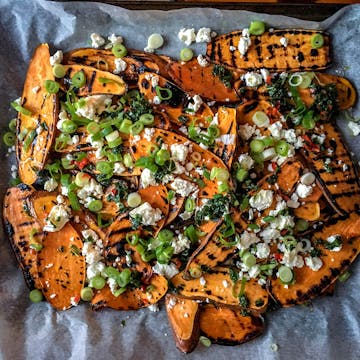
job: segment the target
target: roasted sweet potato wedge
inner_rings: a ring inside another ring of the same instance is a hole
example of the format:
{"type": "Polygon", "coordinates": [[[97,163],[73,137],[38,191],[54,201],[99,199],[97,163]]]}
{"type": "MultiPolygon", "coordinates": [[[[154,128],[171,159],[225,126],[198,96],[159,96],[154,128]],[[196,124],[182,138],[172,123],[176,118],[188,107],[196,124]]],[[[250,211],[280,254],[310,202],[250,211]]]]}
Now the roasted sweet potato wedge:
{"type": "Polygon", "coordinates": [[[168,320],[172,329],[173,334],[177,348],[184,353],[189,353],[193,351],[198,343],[200,332],[199,324],[200,306],[197,301],[181,297],[175,294],[167,294],[165,298],[165,303],[168,320]]]}
{"type": "Polygon", "coordinates": [[[42,290],[47,301],[55,308],[59,310],[65,310],[76,304],[80,301],[80,291],[84,287],[86,270],[85,267],[85,259],[81,254],[83,243],[77,232],[70,223],[67,223],[60,232],[48,232],[44,238],[42,250],[38,252],[37,259],[38,271],[41,275],[40,280],[42,286],[42,290]]]}
{"type": "Polygon", "coordinates": [[[125,83],[121,77],[106,71],[100,70],[90,66],[73,64],[75,65],[64,65],[66,72],[66,76],[62,79],[61,86],[65,91],[69,89],[71,85],[71,80],[74,75],[78,73],[82,73],[85,77],[86,81],[85,85],[79,88],[77,92],[77,95],[81,96],[99,94],[106,94],[121,95],[125,93],[127,88],[125,83]]]}
{"type": "Polygon", "coordinates": [[[242,315],[241,309],[234,307],[219,306],[215,304],[206,304],[201,307],[200,316],[200,327],[201,333],[215,343],[225,345],[235,345],[244,343],[253,339],[261,335],[265,329],[264,319],[260,316],[250,315],[242,315]]]}
{"type": "Polygon", "coordinates": [[[53,206],[57,204],[56,198],[58,193],[52,192],[51,193],[44,191],[39,191],[32,193],[28,200],[29,208],[32,214],[38,221],[41,225],[41,227],[45,227],[45,220],[48,215],[53,207],[53,206]]]}
{"type": "Polygon", "coordinates": [[[207,47],[207,55],[210,61],[217,64],[223,65],[237,69],[256,69],[265,68],[274,72],[291,70],[310,71],[325,69],[330,65],[330,51],[329,36],[324,32],[313,30],[291,30],[283,29],[265,33],[258,36],[251,36],[251,44],[245,55],[242,55],[238,49],[238,45],[242,35],[242,31],[236,31],[218,36],[213,38],[207,47]],[[311,45],[311,38],[316,34],[321,34],[324,39],[324,46],[318,49],[313,49],[311,45]],[[281,37],[287,39],[287,46],[283,46],[280,41],[281,37]],[[232,47],[237,47],[233,52],[232,47]]]}
{"type": "Polygon", "coordinates": [[[104,307],[107,307],[118,310],[135,310],[157,303],[166,294],[168,287],[167,279],[161,275],[153,274],[149,281],[146,285],[152,285],[153,289],[150,291],[139,289],[129,289],[117,297],[112,294],[108,286],[105,286],[102,290],[97,291],[91,302],[93,310],[98,310],[104,307]]]}
{"type": "Polygon", "coordinates": [[[16,257],[18,263],[23,272],[24,278],[29,288],[41,288],[41,284],[39,280],[36,258],[36,251],[30,249],[30,244],[33,242],[40,245],[43,243],[44,233],[40,224],[31,214],[28,205],[28,198],[33,194],[33,190],[24,184],[8,189],[5,195],[3,209],[3,214],[4,228],[16,257]]]}
{"type": "Polygon", "coordinates": [[[37,177],[37,172],[43,169],[48,156],[49,151],[52,145],[58,113],[58,98],[57,94],[48,94],[44,84],[46,80],[55,80],[50,63],[50,56],[48,44],[41,44],[35,51],[29,66],[23,90],[21,105],[31,113],[26,114],[19,111],[16,132],[17,136],[16,149],[16,153],[19,166],[19,176],[23,183],[30,185],[36,181],[37,177]]]}

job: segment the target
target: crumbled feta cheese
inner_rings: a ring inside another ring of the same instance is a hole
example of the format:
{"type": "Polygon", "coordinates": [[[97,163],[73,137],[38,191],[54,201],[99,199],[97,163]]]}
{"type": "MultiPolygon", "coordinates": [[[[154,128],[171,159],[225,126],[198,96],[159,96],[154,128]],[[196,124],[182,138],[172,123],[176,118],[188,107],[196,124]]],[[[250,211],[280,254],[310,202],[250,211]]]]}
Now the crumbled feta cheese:
{"type": "Polygon", "coordinates": [[[57,64],[61,64],[61,63],[63,60],[63,53],[61,50],[57,50],[54,55],[50,56],[50,65],[53,66],[57,64]]]}
{"type": "Polygon", "coordinates": [[[154,53],[155,51],[155,49],[149,46],[146,46],[144,49],[144,51],[150,53],[154,53]]]}
{"type": "MultiPolygon", "coordinates": [[[[337,234],[338,235],[333,235],[329,237],[326,239],[329,244],[333,243],[333,242],[338,240],[339,236],[340,238],[341,236],[337,234]]],[[[342,244],[338,245],[340,246],[334,247],[331,249],[329,250],[335,252],[339,252],[342,248],[342,244]]]]}
{"type": "Polygon", "coordinates": [[[145,202],[128,213],[132,217],[136,217],[137,215],[141,216],[141,223],[144,225],[148,225],[153,226],[162,218],[162,214],[161,210],[157,208],[153,208],[148,202],[145,202]]]}
{"type": "Polygon", "coordinates": [[[58,204],[53,206],[45,220],[45,225],[43,229],[44,231],[51,232],[56,232],[62,229],[69,220],[71,215],[71,211],[69,207],[63,204],[58,204]]]}
{"type": "Polygon", "coordinates": [[[291,196],[290,200],[288,200],[286,204],[288,206],[286,207],[293,208],[297,208],[301,205],[300,204],[298,201],[298,197],[296,193],[294,192],[291,196]]]}
{"type": "Polygon", "coordinates": [[[157,262],[152,268],[153,272],[157,274],[165,276],[168,279],[170,279],[179,273],[179,271],[174,263],[166,264],[161,264],[157,262]]]}
{"type": "Polygon", "coordinates": [[[114,60],[115,70],[112,72],[115,74],[120,74],[120,73],[125,71],[127,67],[127,63],[122,59],[120,58],[115,58],[114,60]]]}
{"type": "Polygon", "coordinates": [[[284,47],[286,48],[288,45],[289,40],[287,38],[283,37],[281,37],[280,40],[280,44],[284,47]]]}
{"type": "Polygon", "coordinates": [[[153,136],[155,132],[155,128],[145,128],[144,131],[144,136],[143,136],[147,141],[151,142],[153,136]]]}
{"type": "Polygon", "coordinates": [[[103,37],[96,33],[92,33],[90,36],[92,42],[91,46],[94,48],[98,48],[104,45],[105,43],[105,39],[103,37]]]}
{"type": "Polygon", "coordinates": [[[235,46],[231,46],[230,45],[229,50],[232,52],[236,51],[236,47],[235,46]]]}
{"type": "Polygon", "coordinates": [[[324,142],[326,138],[326,135],[325,134],[321,134],[319,135],[314,134],[311,136],[311,140],[316,143],[322,145],[324,142]]]}
{"type": "Polygon", "coordinates": [[[40,86],[38,86],[40,85],[36,86],[32,88],[32,92],[35,94],[38,93],[39,89],[40,91],[40,86]]]}
{"type": "Polygon", "coordinates": [[[181,28],[178,34],[178,38],[188,46],[193,42],[196,40],[195,29],[193,28],[185,29],[187,28],[181,28]]]}
{"type": "Polygon", "coordinates": [[[270,207],[273,201],[273,191],[269,190],[264,190],[262,189],[255,195],[250,198],[249,202],[251,207],[256,209],[260,211],[264,210],[270,207]]]}
{"type": "Polygon", "coordinates": [[[160,100],[159,96],[154,96],[153,101],[153,102],[155,105],[159,105],[161,102],[161,98],[160,100]]]}
{"type": "Polygon", "coordinates": [[[170,185],[171,188],[178,194],[184,197],[186,197],[190,195],[190,194],[198,189],[198,187],[194,184],[186,180],[184,180],[180,178],[176,178],[170,185]]]}
{"type": "Polygon", "coordinates": [[[108,104],[111,103],[111,96],[107,95],[93,95],[82,98],[84,99],[84,105],[76,109],[76,114],[91,120],[98,120],[98,116],[102,114],[105,111],[108,104]]]}
{"type": "Polygon", "coordinates": [[[279,230],[272,228],[269,226],[267,227],[259,233],[259,236],[267,243],[269,243],[279,238],[280,236],[281,235],[279,230]]]}
{"type": "Polygon", "coordinates": [[[170,148],[171,152],[172,159],[176,161],[178,161],[183,164],[185,162],[189,152],[189,148],[186,144],[180,143],[178,144],[172,144],[170,148]]]}
{"type": "Polygon", "coordinates": [[[202,67],[206,67],[210,64],[209,63],[205,57],[201,54],[199,54],[197,58],[197,60],[198,64],[202,67]]]}
{"type": "Polygon", "coordinates": [[[77,195],[79,199],[80,204],[81,203],[87,207],[88,205],[94,198],[99,199],[101,198],[103,194],[103,190],[101,185],[97,183],[94,179],[90,179],[90,180],[85,186],[81,188],[77,191],[77,195]]]}
{"type": "Polygon", "coordinates": [[[284,249],[283,257],[282,258],[280,262],[285,265],[291,268],[296,267],[300,268],[304,266],[304,262],[303,258],[299,255],[297,249],[294,249],[290,251],[286,249],[284,249]]]}
{"type": "Polygon", "coordinates": [[[199,280],[201,286],[205,286],[206,285],[206,281],[204,277],[202,275],[199,280]]]}
{"type": "Polygon", "coordinates": [[[261,270],[260,271],[260,266],[256,264],[256,265],[251,266],[248,271],[248,273],[249,277],[255,279],[253,278],[257,278],[260,274],[261,270]]]}
{"type": "Polygon", "coordinates": [[[116,162],[115,164],[114,162],[114,169],[113,171],[114,175],[121,175],[126,169],[124,165],[120,162],[116,162]]]}
{"type": "Polygon", "coordinates": [[[146,169],[143,169],[140,177],[140,181],[142,188],[145,188],[149,186],[156,186],[157,184],[155,177],[153,175],[149,169],[145,168],[146,169]]]}
{"type": "Polygon", "coordinates": [[[217,139],[216,137],[216,142],[221,142],[225,145],[234,145],[235,143],[235,135],[231,134],[222,134],[224,135],[220,135],[217,139]]]}
{"type": "Polygon", "coordinates": [[[272,136],[276,139],[280,139],[282,136],[282,123],[279,121],[277,121],[269,126],[268,128],[272,136]]]}
{"type": "Polygon", "coordinates": [[[83,238],[87,241],[95,242],[100,239],[99,238],[97,234],[94,230],[90,229],[86,229],[81,232],[83,238]]]}
{"type": "Polygon", "coordinates": [[[196,43],[206,42],[207,43],[211,41],[211,30],[212,29],[203,27],[199,29],[196,35],[196,40],[195,38],[196,43]]]}
{"type": "Polygon", "coordinates": [[[203,102],[200,96],[198,95],[196,95],[192,97],[192,102],[189,102],[187,107],[195,113],[198,111],[203,103],[203,102]]]}
{"type": "Polygon", "coordinates": [[[174,169],[172,173],[178,175],[186,173],[186,171],[185,167],[182,166],[179,162],[175,161],[175,171],[174,169]]]}
{"type": "Polygon", "coordinates": [[[254,164],[254,160],[247,154],[249,153],[244,153],[239,156],[238,161],[241,167],[246,170],[250,170],[253,166],[254,164]]]}
{"type": "Polygon", "coordinates": [[[323,264],[322,260],[318,257],[306,257],[305,259],[305,263],[310,269],[314,271],[318,271],[322,266],[323,264]]]}
{"type": "Polygon", "coordinates": [[[256,126],[254,125],[252,126],[248,124],[244,124],[239,126],[239,133],[240,137],[244,140],[249,140],[254,134],[256,130],[256,126]]]}
{"type": "Polygon", "coordinates": [[[278,215],[270,224],[271,227],[280,231],[286,228],[291,228],[295,226],[294,221],[292,216],[288,215],[278,215]]]}
{"type": "Polygon", "coordinates": [[[190,248],[191,242],[185,235],[181,234],[177,235],[179,236],[173,238],[171,246],[174,248],[174,254],[178,254],[184,251],[185,250],[190,248]]]}
{"type": "Polygon", "coordinates": [[[261,71],[260,72],[262,76],[264,84],[265,83],[266,83],[270,75],[270,73],[267,69],[263,68],[259,70],[261,71]]]}
{"type": "Polygon", "coordinates": [[[48,179],[44,184],[44,190],[49,191],[47,192],[51,192],[55,190],[58,186],[58,184],[56,180],[52,178],[48,179]]]}
{"type": "Polygon", "coordinates": [[[109,36],[108,35],[108,39],[113,47],[113,45],[121,44],[123,43],[123,39],[122,36],[116,36],[114,33],[109,36]]]}
{"type": "Polygon", "coordinates": [[[222,282],[222,284],[224,288],[228,288],[229,286],[229,282],[228,281],[224,279],[222,282]]]}
{"type": "Polygon", "coordinates": [[[301,183],[297,185],[296,192],[300,199],[301,198],[305,198],[310,195],[313,191],[313,187],[301,183]]]}
{"type": "Polygon", "coordinates": [[[270,246],[265,243],[258,243],[256,246],[256,257],[260,259],[264,259],[268,257],[270,253],[270,246]]]}
{"type": "Polygon", "coordinates": [[[247,72],[244,76],[246,86],[252,87],[256,87],[261,85],[263,81],[262,75],[258,73],[254,72],[247,72]]]}
{"type": "Polygon", "coordinates": [[[240,249],[248,249],[251,245],[256,243],[260,241],[260,239],[254,233],[246,231],[245,231],[241,234],[240,239],[240,241],[237,246],[240,249]]]}
{"type": "Polygon", "coordinates": [[[358,123],[352,122],[354,121],[349,121],[348,124],[349,129],[352,131],[353,136],[358,136],[360,133],[360,124],[358,123]]]}
{"type": "Polygon", "coordinates": [[[242,32],[242,36],[240,37],[238,45],[238,49],[242,57],[247,53],[249,46],[250,48],[251,42],[249,30],[248,28],[244,28],[242,32]]]}
{"type": "Polygon", "coordinates": [[[152,304],[147,307],[150,311],[154,312],[158,312],[159,311],[159,307],[157,303],[153,304],[152,304]]]}

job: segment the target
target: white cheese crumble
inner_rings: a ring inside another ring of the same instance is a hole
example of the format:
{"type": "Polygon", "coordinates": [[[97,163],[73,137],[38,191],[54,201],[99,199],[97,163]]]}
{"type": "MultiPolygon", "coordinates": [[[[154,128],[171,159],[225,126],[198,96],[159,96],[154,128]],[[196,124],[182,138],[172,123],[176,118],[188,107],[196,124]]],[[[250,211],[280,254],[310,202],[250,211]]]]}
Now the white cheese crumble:
{"type": "Polygon", "coordinates": [[[249,46],[250,48],[251,42],[249,30],[248,28],[244,28],[242,32],[242,36],[240,37],[238,45],[238,49],[242,57],[247,53],[249,46]]]}
{"type": "Polygon", "coordinates": [[[170,279],[179,273],[179,271],[174,263],[166,264],[161,264],[157,262],[152,268],[153,272],[157,274],[165,276],[168,279],[170,279]]]}
{"type": "MultiPolygon", "coordinates": [[[[340,235],[333,235],[331,236],[326,239],[329,244],[333,243],[335,241],[339,238],[340,235]]],[[[339,252],[342,248],[342,244],[340,244],[340,245],[329,250],[335,252],[339,252]]]]}
{"type": "Polygon", "coordinates": [[[114,167],[113,174],[116,175],[121,175],[126,169],[124,165],[120,162],[116,162],[115,164],[114,162],[114,167]]]}
{"type": "Polygon", "coordinates": [[[127,63],[122,59],[120,58],[115,58],[114,60],[115,70],[112,72],[115,74],[120,74],[120,73],[125,71],[127,67],[127,63]]]}
{"type": "Polygon", "coordinates": [[[157,184],[155,177],[153,175],[149,169],[145,168],[142,172],[140,177],[140,181],[142,188],[145,188],[149,186],[156,186],[157,184]]]}
{"type": "Polygon", "coordinates": [[[87,241],[95,242],[100,239],[99,238],[97,234],[94,230],[90,229],[86,229],[81,232],[82,237],[87,241]]]}
{"type": "Polygon", "coordinates": [[[273,201],[273,191],[269,190],[264,190],[262,189],[255,195],[250,198],[249,202],[251,207],[256,209],[260,211],[264,210],[270,207],[273,201]]]}
{"type": "Polygon", "coordinates": [[[153,208],[147,201],[129,212],[130,216],[135,218],[138,214],[141,218],[141,223],[144,225],[154,226],[162,217],[162,213],[160,209],[156,208],[153,208]]]}
{"type": "Polygon", "coordinates": [[[305,259],[305,263],[310,269],[314,271],[318,271],[322,266],[323,264],[322,260],[318,257],[306,257],[305,259]]]}
{"type": "Polygon", "coordinates": [[[98,116],[102,114],[105,110],[107,106],[111,103],[111,96],[107,95],[92,95],[90,96],[84,97],[84,102],[83,106],[77,108],[76,113],[78,115],[86,118],[92,120],[98,120],[98,116]]]}
{"type": "Polygon", "coordinates": [[[198,95],[196,95],[192,97],[192,103],[191,100],[188,104],[188,108],[194,112],[195,114],[198,111],[203,103],[203,102],[200,96],[198,95]]]}
{"type": "Polygon", "coordinates": [[[257,87],[261,85],[263,81],[262,75],[258,73],[254,72],[249,72],[244,75],[246,86],[253,87],[257,87]]]}
{"type": "Polygon", "coordinates": [[[181,234],[180,234],[172,240],[172,244],[171,245],[174,249],[174,254],[178,254],[182,252],[187,249],[189,249],[191,244],[190,239],[188,239],[185,235],[181,234]]]}
{"type": "Polygon", "coordinates": [[[239,156],[238,161],[241,167],[246,170],[250,170],[254,165],[254,160],[247,154],[249,153],[244,153],[239,156]]]}
{"type": "Polygon", "coordinates": [[[200,53],[197,57],[197,61],[200,66],[202,67],[206,67],[210,64],[209,63],[205,57],[201,54],[200,53]]]}
{"type": "Polygon", "coordinates": [[[217,139],[216,137],[216,142],[221,142],[225,145],[234,145],[235,143],[235,135],[233,134],[222,134],[224,135],[220,135],[217,139]]]}
{"type": "Polygon", "coordinates": [[[49,191],[47,192],[51,192],[55,190],[58,186],[58,184],[56,180],[52,178],[48,179],[44,184],[44,190],[49,191]]]}
{"type": "Polygon", "coordinates": [[[150,311],[154,312],[158,312],[159,311],[159,307],[157,303],[153,304],[152,304],[147,307],[150,311]]]}
{"type": "Polygon", "coordinates": [[[265,243],[258,243],[256,246],[256,257],[260,259],[264,259],[268,257],[270,253],[270,246],[265,243]]]}
{"type": "Polygon", "coordinates": [[[211,41],[211,30],[212,29],[203,27],[199,29],[196,35],[195,42],[196,40],[196,43],[206,42],[207,43],[211,41]]]}
{"type": "Polygon", "coordinates": [[[189,152],[189,148],[186,144],[180,143],[178,144],[172,144],[170,148],[171,152],[171,156],[173,160],[178,161],[183,164],[185,162],[189,152]]]}
{"type": "Polygon", "coordinates": [[[201,286],[205,286],[206,285],[206,281],[204,277],[202,275],[199,280],[201,286]]]}
{"type": "Polygon", "coordinates": [[[113,46],[114,45],[121,44],[123,43],[123,39],[122,36],[118,36],[113,33],[109,37],[108,35],[108,40],[109,40],[111,45],[113,46]]]}
{"type": "Polygon", "coordinates": [[[259,233],[259,236],[267,243],[269,243],[276,239],[280,237],[280,231],[269,226],[267,227],[259,233]]]}
{"type": "Polygon", "coordinates": [[[44,231],[51,232],[56,232],[62,229],[65,225],[70,219],[71,213],[71,211],[69,207],[63,204],[58,204],[54,206],[53,206],[49,214],[46,218],[45,221],[45,225],[43,229],[44,231]]]}
{"type": "Polygon", "coordinates": [[[178,38],[188,46],[193,42],[196,40],[195,29],[193,28],[185,29],[187,28],[181,28],[178,34],[178,38]]]}
{"type": "Polygon", "coordinates": [[[192,193],[198,189],[198,187],[194,184],[186,180],[184,180],[180,178],[176,178],[170,185],[170,186],[175,192],[183,197],[187,197],[188,196],[192,193]]]}
{"type": "Polygon", "coordinates": [[[283,37],[281,37],[280,40],[280,44],[284,47],[286,48],[288,45],[289,40],[287,38],[283,37]]]}
{"type": "Polygon", "coordinates": [[[238,244],[237,245],[238,248],[242,250],[243,249],[248,249],[251,245],[256,243],[260,241],[260,239],[254,233],[246,231],[244,231],[240,236],[240,240],[238,244]]]}
{"type": "Polygon", "coordinates": [[[94,48],[98,48],[104,45],[105,43],[105,39],[103,37],[96,33],[92,33],[90,36],[91,42],[92,40],[91,46],[94,48]]]}
{"type": "Polygon", "coordinates": [[[57,64],[61,64],[61,63],[63,60],[63,52],[61,50],[57,50],[54,55],[50,56],[50,65],[53,66],[57,64]]]}
{"type": "Polygon", "coordinates": [[[313,187],[301,183],[297,185],[296,192],[296,193],[299,197],[300,198],[305,198],[310,195],[313,191],[313,187]]]}
{"type": "Polygon", "coordinates": [[[153,136],[155,132],[155,128],[146,128],[144,129],[144,133],[143,137],[148,141],[151,142],[153,136]]]}
{"type": "Polygon", "coordinates": [[[351,131],[353,135],[354,136],[358,136],[360,133],[360,124],[352,121],[349,121],[348,124],[348,126],[351,131]]]}
{"type": "Polygon", "coordinates": [[[267,69],[263,68],[259,70],[261,71],[260,72],[263,78],[263,81],[266,83],[270,75],[270,73],[267,69]]]}
{"type": "Polygon", "coordinates": [[[41,87],[39,85],[37,86],[36,86],[32,88],[32,92],[35,94],[38,93],[41,87]]]}
{"type": "Polygon", "coordinates": [[[282,136],[282,123],[279,121],[277,121],[269,126],[268,128],[272,136],[276,139],[280,139],[282,136]]]}
{"type": "Polygon", "coordinates": [[[252,126],[248,124],[244,124],[239,126],[239,133],[240,137],[244,140],[249,140],[254,134],[256,130],[256,126],[254,125],[252,126]]]}

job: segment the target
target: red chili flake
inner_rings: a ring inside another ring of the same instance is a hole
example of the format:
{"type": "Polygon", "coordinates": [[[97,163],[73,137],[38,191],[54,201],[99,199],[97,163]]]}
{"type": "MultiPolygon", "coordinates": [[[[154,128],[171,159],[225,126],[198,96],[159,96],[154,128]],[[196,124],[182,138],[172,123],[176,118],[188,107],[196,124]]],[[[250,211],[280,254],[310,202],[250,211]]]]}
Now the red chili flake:
{"type": "Polygon", "coordinates": [[[277,163],[276,162],[272,162],[271,165],[272,170],[275,171],[277,168],[277,163]]]}
{"type": "Polygon", "coordinates": [[[142,290],[140,291],[146,292],[146,288],[147,288],[145,284],[142,284],[140,288],[142,290]]]}
{"type": "Polygon", "coordinates": [[[84,160],[79,161],[75,161],[75,163],[81,171],[89,162],[89,159],[87,158],[82,159],[84,160]]]}
{"type": "Polygon", "coordinates": [[[285,236],[288,232],[288,230],[286,229],[282,229],[280,232],[281,236],[285,236]]]}
{"type": "Polygon", "coordinates": [[[78,296],[74,296],[73,301],[74,299],[75,304],[76,303],[80,302],[80,295],[76,295],[78,296]]]}
{"type": "Polygon", "coordinates": [[[117,189],[111,189],[111,191],[112,195],[116,195],[117,193],[117,189]]]}
{"type": "Polygon", "coordinates": [[[305,134],[305,135],[302,136],[303,140],[305,141],[305,145],[304,146],[306,150],[314,152],[319,152],[320,150],[320,146],[312,141],[309,136],[305,134]]]}
{"type": "Polygon", "coordinates": [[[272,83],[272,79],[270,75],[266,77],[266,82],[265,80],[266,84],[271,84],[272,83]]]}
{"type": "Polygon", "coordinates": [[[275,253],[274,256],[274,258],[278,261],[282,260],[283,256],[281,253],[275,253]]]}

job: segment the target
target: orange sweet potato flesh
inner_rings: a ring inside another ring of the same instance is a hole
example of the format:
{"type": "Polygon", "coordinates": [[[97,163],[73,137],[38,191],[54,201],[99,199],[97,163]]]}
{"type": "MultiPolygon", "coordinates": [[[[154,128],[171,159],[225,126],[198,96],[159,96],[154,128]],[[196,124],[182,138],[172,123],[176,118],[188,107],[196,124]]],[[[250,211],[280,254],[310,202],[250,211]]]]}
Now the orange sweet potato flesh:
{"type": "Polygon", "coordinates": [[[251,45],[243,57],[238,50],[232,51],[230,49],[231,45],[237,47],[240,39],[242,35],[242,31],[236,31],[214,37],[208,45],[206,54],[211,62],[222,65],[238,69],[254,69],[265,68],[274,72],[294,70],[309,71],[324,69],[330,65],[330,53],[329,36],[324,32],[312,30],[291,30],[284,29],[271,32],[266,32],[258,36],[251,36],[251,45]],[[324,38],[324,46],[318,49],[312,49],[311,42],[311,37],[316,34],[322,34],[324,38]],[[285,36],[288,41],[287,47],[281,46],[280,39],[285,36]]]}
{"type": "Polygon", "coordinates": [[[324,143],[324,153],[308,151],[304,150],[304,154],[307,160],[309,166],[316,175],[318,180],[318,184],[332,207],[340,214],[344,214],[359,209],[360,203],[360,188],[358,174],[349,152],[341,135],[340,131],[334,123],[324,123],[322,131],[326,136],[324,143]],[[331,159],[329,166],[330,170],[327,170],[324,163],[325,159],[331,159]],[[331,154],[327,153],[328,149],[334,150],[331,154]]]}
{"type": "Polygon", "coordinates": [[[39,223],[30,213],[27,202],[29,197],[34,191],[25,185],[18,185],[20,186],[9,188],[6,192],[3,207],[3,215],[4,229],[7,234],[18,263],[23,272],[24,278],[29,288],[36,288],[40,289],[41,285],[39,280],[36,259],[36,251],[29,248],[32,241],[36,242],[38,244],[42,244],[44,236],[41,225],[39,223]],[[31,232],[35,230],[39,231],[33,235],[31,240],[30,236],[31,232]]]}
{"type": "MultiPolygon", "coordinates": [[[[229,269],[225,267],[218,267],[211,269],[202,275],[206,282],[205,285],[201,285],[199,277],[196,279],[184,280],[182,271],[170,280],[177,289],[179,295],[194,299],[208,299],[223,304],[239,306],[239,299],[236,295],[240,293],[241,284],[238,282],[233,289],[229,273],[229,269]]],[[[253,311],[262,312],[266,309],[268,301],[268,295],[265,289],[260,286],[257,281],[252,279],[247,282],[245,288],[245,294],[249,301],[248,308],[253,311]]]]}
{"type": "Polygon", "coordinates": [[[212,304],[206,304],[201,307],[200,316],[200,321],[199,319],[201,333],[211,340],[214,343],[225,345],[235,345],[244,343],[253,339],[262,334],[266,328],[262,317],[253,315],[242,315],[240,308],[220,306],[212,304]]]}
{"type": "Polygon", "coordinates": [[[238,95],[232,87],[226,87],[219,77],[214,75],[213,74],[214,65],[210,64],[205,67],[200,66],[196,58],[194,58],[187,62],[183,62],[171,61],[168,66],[169,75],[170,75],[172,79],[179,87],[192,96],[199,95],[204,98],[210,100],[222,102],[235,102],[240,100],[238,95]]]}
{"type": "Polygon", "coordinates": [[[355,259],[360,251],[360,218],[356,213],[352,213],[345,221],[338,218],[333,218],[323,229],[312,234],[312,242],[321,239],[325,241],[329,236],[337,234],[342,236],[342,249],[338,252],[333,252],[320,245],[320,249],[322,254],[320,257],[323,263],[322,267],[317,271],[312,271],[309,267],[305,266],[301,268],[294,268],[296,282],[292,285],[289,285],[287,290],[278,279],[272,279],[270,292],[279,305],[286,307],[307,302],[322,293],[328,286],[336,281],[339,275],[345,271],[355,259]]]}
{"type": "MultiPolygon", "coordinates": [[[[137,160],[142,157],[149,156],[148,151],[158,137],[162,139],[164,144],[168,145],[170,147],[172,144],[189,143],[188,139],[182,136],[169,131],[155,129],[152,139],[152,142],[143,137],[137,142],[137,146],[132,148],[133,155],[136,161],[137,160]]],[[[190,142],[192,146],[192,151],[200,154],[201,158],[197,166],[205,166],[210,172],[213,167],[223,168],[226,169],[226,165],[217,157],[209,151],[203,149],[195,143],[190,142]]],[[[205,186],[199,189],[199,197],[208,198],[212,198],[218,191],[218,185],[216,180],[211,180],[204,178],[203,179],[205,186]]],[[[195,178],[199,178],[199,174],[194,170],[190,170],[190,175],[195,178]]],[[[189,160],[190,160],[190,156],[188,156],[189,160]]]]}
{"type": "Polygon", "coordinates": [[[65,310],[71,307],[73,302],[77,303],[80,299],[80,290],[84,287],[86,270],[85,265],[85,259],[81,254],[83,243],[77,232],[69,222],[58,232],[48,232],[44,238],[42,250],[38,252],[37,259],[39,275],[41,274],[40,279],[42,290],[46,299],[52,306],[58,310],[65,310]]]}
{"type": "Polygon", "coordinates": [[[175,294],[167,294],[165,298],[165,303],[168,320],[171,327],[177,348],[184,353],[189,353],[194,350],[198,343],[200,332],[199,324],[200,308],[199,303],[193,300],[181,297],[175,294]]]}
{"type": "Polygon", "coordinates": [[[44,228],[45,224],[45,220],[48,215],[53,207],[57,202],[56,198],[58,193],[53,192],[41,191],[37,191],[32,194],[29,198],[30,209],[33,215],[44,228]]]}
{"type": "Polygon", "coordinates": [[[299,161],[294,161],[290,160],[282,165],[278,174],[277,181],[279,188],[283,193],[288,194],[292,192],[295,185],[299,180],[303,169],[303,164],[299,161]]]}
{"type": "Polygon", "coordinates": [[[22,182],[28,185],[33,184],[37,178],[37,172],[43,168],[47,159],[49,151],[52,145],[58,113],[58,98],[56,94],[47,94],[44,84],[45,80],[55,80],[49,60],[50,58],[49,48],[47,44],[41,44],[36,50],[30,62],[23,90],[22,99],[22,106],[31,111],[31,115],[18,114],[18,118],[16,132],[17,136],[16,147],[16,153],[19,167],[19,176],[22,182]],[[25,149],[24,143],[30,134],[36,134],[28,149],[25,149]],[[18,135],[22,133],[27,130],[27,134],[22,141],[18,135]],[[41,125],[43,130],[39,133],[34,132],[41,125]],[[32,91],[34,88],[38,88],[37,92],[32,91]]]}
{"type": "Polygon", "coordinates": [[[300,218],[310,221],[315,221],[319,219],[320,217],[320,204],[317,202],[306,202],[306,203],[295,209],[294,210],[294,215],[300,218]]]}
{"type": "Polygon", "coordinates": [[[85,75],[86,81],[85,85],[78,89],[77,95],[82,96],[100,94],[105,94],[122,95],[126,92],[127,88],[126,84],[120,76],[111,73],[106,71],[100,70],[90,66],[74,64],[75,65],[64,65],[65,70],[66,74],[61,83],[62,89],[66,91],[71,85],[71,79],[76,73],[81,72],[85,75]]]}
{"type": "Polygon", "coordinates": [[[135,310],[157,303],[166,293],[168,289],[168,283],[166,278],[160,275],[153,274],[149,281],[146,285],[151,285],[155,288],[149,292],[138,288],[136,289],[129,289],[117,297],[112,294],[108,286],[106,286],[102,289],[96,292],[91,302],[93,310],[98,310],[104,307],[107,307],[118,310],[135,310]]]}

